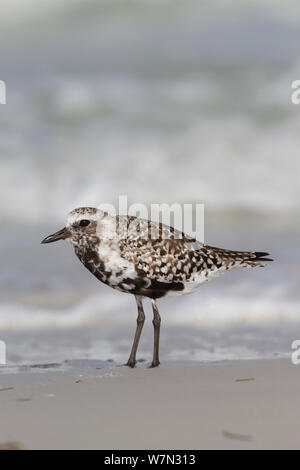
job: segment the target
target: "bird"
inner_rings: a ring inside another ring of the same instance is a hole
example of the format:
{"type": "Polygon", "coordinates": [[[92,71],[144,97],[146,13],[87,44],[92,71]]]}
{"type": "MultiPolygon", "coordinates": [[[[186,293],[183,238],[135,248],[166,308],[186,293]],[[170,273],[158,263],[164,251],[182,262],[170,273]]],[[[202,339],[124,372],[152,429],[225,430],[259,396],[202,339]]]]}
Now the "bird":
{"type": "Polygon", "coordinates": [[[145,298],[151,299],[153,312],[154,342],[152,363],[150,367],[156,367],[160,365],[159,348],[161,318],[157,305],[157,300],[169,296],[186,294],[194,291],[202,284],[222,273],[236,268],[247,267],[265,266],[267,262],[273,261],[266,252],[236,251],[209,246],[182,232],[162,223],[127,215],[112,215],[97,208],[89,207],[82,207],[73,210],[68,214],[66,226],[61,230],[43,239],[41,243],[46,244],[62,240],[70,241],[78,258],[89,271],[100,281],[116,290],[134,295],[138,312],[136,330],[130,355],[126,365],[132,368],[136,366],[136,356],[145,318],[143,303],[145,298]]]}

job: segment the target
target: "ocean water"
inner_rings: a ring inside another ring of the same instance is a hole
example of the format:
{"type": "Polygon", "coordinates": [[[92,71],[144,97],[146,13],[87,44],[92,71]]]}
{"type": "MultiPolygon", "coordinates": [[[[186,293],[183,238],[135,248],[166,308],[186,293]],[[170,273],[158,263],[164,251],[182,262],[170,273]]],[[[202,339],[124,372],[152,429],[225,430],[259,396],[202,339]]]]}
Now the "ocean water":
{"type": "MultiPolygon", "coordinates": [[[[60,1],[44,2],[2,0],[0,20],[0,78],[7,84],[7,105],[0,105],[0,339],[6,340],[9,363],[24,363],[85,358],[125,360],[130,348],[136,317],[134,299],[100,285],[80,264],[66,243],[40,247],[41,238],[63,226],[67,212],[77,206],[116,202],[119,195],[127,195],[129,202],[204,203],[206,216],[205,232],[207,243],[234,249],[270,251],[276,262],[266,268],[229,273],[190,296],[160,302],[163,319],[162,354],[167,359],[212,360],[289,355],[292,341],[299,336],[299,283],[300,279],[299,226],[300,178],[299,135],[300,107],[291,104],[291,82],[300,78],[300,7],[298,2],[224,0],[211,2],[155,0],[60,1]]],[[[148,324],[141,345],[141,357],[150,359],[153,332],[148,324]]]]}

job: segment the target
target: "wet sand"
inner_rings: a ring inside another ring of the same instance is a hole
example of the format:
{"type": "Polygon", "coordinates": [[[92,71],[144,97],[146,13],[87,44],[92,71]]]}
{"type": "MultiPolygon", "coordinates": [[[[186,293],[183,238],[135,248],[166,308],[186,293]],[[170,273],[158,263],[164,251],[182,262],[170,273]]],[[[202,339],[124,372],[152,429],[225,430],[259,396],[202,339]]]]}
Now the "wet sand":
{"type": "Polygon", "coordinates": [[[300,419],[300,368],[291,364],[289,360],[270,360],[266,361],[244,361],[217,363],[167,363],[156,369],[148,369],[143,363],[133,370],[112,363],[93,361],[86,361],[21,368],[0,368],[0,448],[31,449],[257,449],[300,449],[299,425],[300,419]]]}

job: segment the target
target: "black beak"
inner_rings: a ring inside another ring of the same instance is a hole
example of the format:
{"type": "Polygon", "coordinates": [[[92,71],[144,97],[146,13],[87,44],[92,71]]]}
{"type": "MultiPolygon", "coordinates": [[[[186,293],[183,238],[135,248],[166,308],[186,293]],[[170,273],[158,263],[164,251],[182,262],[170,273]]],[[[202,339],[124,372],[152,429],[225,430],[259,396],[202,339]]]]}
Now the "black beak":
{"type": "Polygon", "coordinates": [[[70,236],[69,232],[67,228],[63,228],[63,229],[57,232],[56,233],[45,238],[41,243],[44,244],[55,242],[60,240],[64,240],[70,236]]]}

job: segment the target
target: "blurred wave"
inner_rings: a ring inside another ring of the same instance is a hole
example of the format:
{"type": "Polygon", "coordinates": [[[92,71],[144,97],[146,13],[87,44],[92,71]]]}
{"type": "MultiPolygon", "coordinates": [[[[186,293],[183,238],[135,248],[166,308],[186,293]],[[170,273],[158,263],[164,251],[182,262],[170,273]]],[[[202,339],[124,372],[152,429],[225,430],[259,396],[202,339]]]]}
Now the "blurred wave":
{"type": "MultiPolygon", "coordinates": [[[[178,304],[172,303],[172,310],[165,301],[161,301],[160,308],[164,315],[166,325],[182,325],[192,327],[218,327],[228,325],[259,325],[295,323],[299,320],[299,305],[292,300],[288,300],[275,293],[274,289],[265,290],[263,295],[257,295],[253,298],[237,294],[233,297],[229,295],[213,296],[203,295],[203,291],[197,295],[187,297],[178,304]]],[[[106,294],[102,292],[101,295],[90,296],[67,308],[33,308],[28,305],[1,303],[2,312],[0,320],[0,327],[2,331],[9,332],[79,329],[83,327],[96,328],[106,328],[110,325],[129,325],[134,327],[134,302],[131,296],[113,298],[112,293],[106,294]]]]}
{"type": "Polygon", "coordinates": [[[184,300],[186,315],[172,314],[177,308],[174,303],[164,305],[171,324],[182,321],[191,326],[235,324],[296,322],[299,308],[299,240],[300,162],[299,107],[291,105],[291,83],[300,75],[300,5],[298,1],[256,0],[214,0],[209,2],[166,0],[56,0],[39,3],[32,0],[2,0],[0,22],[1,79],[7,83],[7,105],[0,105],[0,310],[0,333],[55,329],[80,331],[83,326],[92,330],[95,324],[131,323],[133,304],[127,298],[99,286],[59,247],[40,250],[40,239],[63,224],[67,212],[77,206],[116,202],[119,195],[126,194],[129,202],[205,203],[207,213],[221,221],[207,241],[230,248],[270,251],[278,263],[262,273],[246,273],[220,281],[215,294],[212,287],[184,300]]]}
{"type": "MultiPolygon", "coordinates": [[[[284,80],[283,76],[270,85],[269,79],[263,80],[252,71],[252,82],[257,83],[247,91],[247,98],[236,96],[235,87],[222,96],[225,87],[231,85],[225,80],[187,77],[183,78],[173,77],[168,80],[150,80],[134,77],[107,77],[96,80],[54,79],[39,90],[22,90],[22,97],[7,106],[7,112],[1,114],[2,122],[0,148],[1,157],[0,190],[0,208],[2,217],[29,223],[61,217],[74,207],[115,201],[119,194],[127,194],[131,202],[187,202],[192,201],[203,202],[214,210],[250,210],[259,212],[280,211],[294,212],[298,210],[300,190],[298,177],[300,173],[298,116],[289,101],[289,95],[279,104],[278,89],[284,80]],[[240,109],[248,106],[247,114],[240,109]],[[259,94],[254,93],[259,82],[259,94]]],[[[286,95],[290,81],[286,77],[286,95]]],[[[295,71],[285,75],[296,76],[295,71]]]]}
{"type": "MultiPolygon", "coordinates": [[[[4,12],[18,13],[22,19],[34,8],[40,16],[35,25],[24,23],[21,29],[23,37],[16,35],[0,45],[3,78],[7,81],[7,105],[0,108],[0,215],[9,220],[19,219],[28,224],[56,218],[78,205],[95,205],[105,202],[113,202],[119,194],[126,194],[134,202],[188,202],[192,201],[203,202],[213,210],[297,211],[300,193],[298,178],[300,169],[298,119],[298,109],[290,102],[291,82],[298,76],[300,60],[299,50],[300,30],[286,20],[285,15],[279,20],[276,14],[276,2],[224,2],[232,7],[224,18],[220,2],[210,2],[200,7],[198,2],[134,2],[46,2],[45,10],[35,2],[5,2],[4,12]]],[[[290,0],[283,10],[295,11],[300,6],[290,0]]]]}
{"type": "Polygon", "coordinates": [[[152,10],[161,12],[162,11],[172,12],[177,10],[186,10],[201,11],[206,13],[218,11],[222,13],[226,12],[230,13],[251,10],[265,11],[267,12],[272,11],[274,15],[295,21],[295,15],[300,14],[300,8],[298,0],[286,0],[284,10],[280,0],[224,0],[221,2],[218,0],[212,0],[200,3],[196,0],[189,0],[187,3],[180,0],[74,0],[59,0],[45,1],[42,5],[33,0],[2,0],[1,5],[1,21],[6,22],[11,19],[14,23],[18,19],[23,22],[34,19],[39,19],[52,13],[57,16],[63,12],[70,12],[90,14],[99,12],[104,13],[112,11],[122,13],[127,12],[139,14],[149,14],[152,10]]]}

